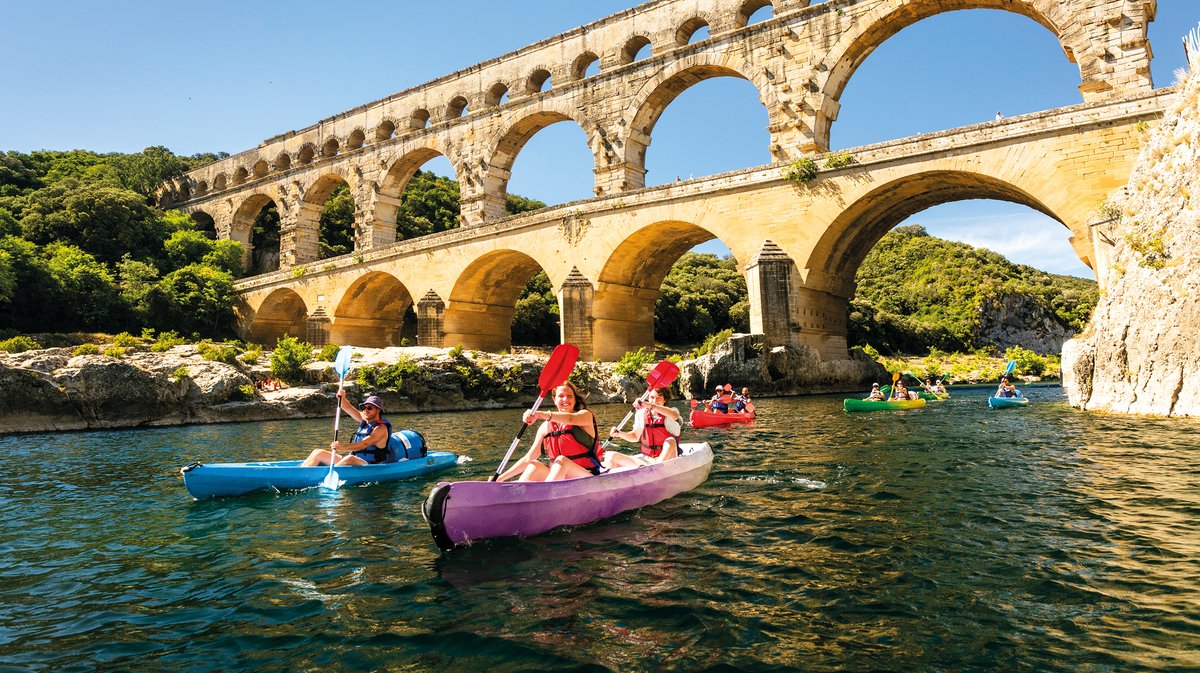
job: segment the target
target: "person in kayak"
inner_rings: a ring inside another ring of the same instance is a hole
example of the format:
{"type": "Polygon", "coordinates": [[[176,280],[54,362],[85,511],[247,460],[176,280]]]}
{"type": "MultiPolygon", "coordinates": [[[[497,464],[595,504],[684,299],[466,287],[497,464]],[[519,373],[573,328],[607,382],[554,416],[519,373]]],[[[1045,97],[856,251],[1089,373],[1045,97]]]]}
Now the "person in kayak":
{"type": "Polygon", "coordinates": [[[947,392],[942,380],[938,379],[934,384],[932,388],[932,392],[939,394],[946,394],[947,392]]]}
{"type": "Polygon", "coordinates": [[[715,389],[715,393],[710,403],[711,411],[717,413],[729,413],[730,409],[734,402],[732,385],[727,383],[723,386],[718,385],[715,389]]]}
{"type": "Polygon", "coordinates": [[[1008,377],[1004,375],[994,397],[1005,398],[1015,398],[1022,396],[1015,386],[1010,381],[1008,377]]]}
{"type": "Polygon", "coordinates": [[[886,401],[886,396],[881,391],[880,384],[876,382],[872,386],[869,396],[864,400],[868,401],[886,401]]]}
{"type": "Polygon", "coordinates": [[[348,444],[338,441],[332,442],[328,450],[322,449],[314,450],[301,465],[305,467],[328,465],[336,454],[336,466],[348,465],[353,466],[389,462],[388,440],[393,430],[390,422],[383,417],[382,400],[376,396],[368,396],[357,409],[347,401],[345,389],[339,389],[337,393],[341,407],[349,416],[359,421],[360,425],[348,444]]]}
{"type": "Polygon", "coordinates": [[[607,468],[632,467],[667,461],[678,456],[678,440],[682,430],[679,411],[667,405],[667,393],[662,389],[653,389],[645,402],[639,398],[634,404],[636,414],[633,429],[629,431],[622,431],[615,427],[610,429],[610,438],[618,438],[628,442],[639,442],[641,446],[641,453],[631,456],[615,452],[606,452],[604,462],[607,468]]]}
{"type": "Polygon", "coordinates": [[[898,379],[893,385],[892,394],[892,400],[909,400],[910,398],[908,390],[904,383],[898,379]]]}
{"type": "Polygon", "coordinates": [[[555,389],[554,401],[556,409],[552,411],[525,411],[523,417],[524,423],[531,425],[538,420],[546,421],[539,427],[528,453],[498,477],[497,481],[505,481],[519,475],[518,481],[552,481],[599,475],[603,468],[603,450],[599,447],[597,422],[594,414],[589,410],[573,384],[566,382],[555,389]],[[544,452],[550,460],[548,465],[539,461],[544,452]]]}
{"type": "Polygon", "coordinates": [[[747,407],[751,400],[748,387],[743,387],[740,394],[734,396],[734,403],[735,411],[740,413],[746,411],[747,407]]]}

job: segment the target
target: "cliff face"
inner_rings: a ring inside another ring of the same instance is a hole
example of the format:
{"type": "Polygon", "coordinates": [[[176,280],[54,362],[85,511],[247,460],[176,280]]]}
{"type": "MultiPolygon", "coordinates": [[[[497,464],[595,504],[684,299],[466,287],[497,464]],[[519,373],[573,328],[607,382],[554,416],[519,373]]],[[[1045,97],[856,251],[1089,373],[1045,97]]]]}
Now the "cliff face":
{"type": "Polygon", "coordinates": [[[1063,347],[1064,386],[1072,406],[1088,410],[1168,416],[1200,416],[1200,239],[1200,77],[1197,73],[1200,57],[1192,56],[1191,75],[1186,81],[1177,104],[1151,136],[1125,188],[1111,199],[1105,213],[1110,219],[1096,228],[1101,242],[1108,246],[1098,265],[1109,281],[1086,331],[1063,347]]]}

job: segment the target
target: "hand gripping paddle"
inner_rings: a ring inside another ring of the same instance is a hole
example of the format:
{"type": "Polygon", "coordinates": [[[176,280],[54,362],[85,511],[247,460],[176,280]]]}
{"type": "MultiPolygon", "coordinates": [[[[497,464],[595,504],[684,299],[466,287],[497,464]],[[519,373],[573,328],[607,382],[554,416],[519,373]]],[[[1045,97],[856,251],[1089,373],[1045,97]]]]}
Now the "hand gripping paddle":
{"type": "MultiPolygon", "coordinates": [[[[353,351],[351,346],[343,346],[339,351],[335,360],[333,367],[339,378],[339,392],[343,389],[345,376],[349,369],[351,362],[353,351]]],[[[330,469],[321,485],[325,488],[336,490],[340,482],[337,474],[333,468],[336,458],[336,452],[331,448],[330,463],[330,469]]],[[[341,409],[341,399],[335,395],[336,400],[334,430],[334,442],[338,442],[338,437],[341,409]]]]}
{"type": "MultiPolygon", "coordinates": [[[[647,391],[637,399],[644,402],[652,390],[669,386],[675,379],[679,373],[679,368],[675,363],[665,360],[659,363],[646,377],[647,391]]],[[[617,427],[619,432],[633,415],[634,411],[632,408],[617,427]]],[[[603,442],[601,449],[606,449],[612,441],[611,437],[603,442]]]]}

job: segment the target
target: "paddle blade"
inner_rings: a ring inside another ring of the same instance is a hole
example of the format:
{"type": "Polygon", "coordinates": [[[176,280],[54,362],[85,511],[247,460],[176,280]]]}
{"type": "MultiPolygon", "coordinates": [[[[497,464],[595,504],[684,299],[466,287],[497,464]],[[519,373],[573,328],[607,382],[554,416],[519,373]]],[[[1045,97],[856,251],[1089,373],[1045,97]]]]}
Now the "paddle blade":
{"type": "Polygon", "coordinates": [[[1009,360],[1004,371],[1004,375],[1007,376],[1011,374],[1014,371],[1016,364],[1015,360],[1009,360]]]}
{"type": "Polygon", "coordinates": [[[900,378],[900,372],[895,372],[894,374],[893,372],[892,380],[893,384],[899,380],[900,378]]]}
{"type": "Polygon", "coordinates": [[[352,347],[348,346],[343,346],[339,351],[334,362],[333,367],[338,376],[339,380],[344,379],[350,367],[353,351],[352,347]]]}
{"type": "Polygon", "coordinates": [[[689,399],[689,404],[690,408],[695,409],[701,404],[695,399],[691,399],[690,401],[689,399]]]}
{"type": "Polygon", "coordinates": [[[330,490],[337,490],[340,484],[340,480],[338,474],[332,468],[327,474],[321,484],[321,487],[330,490]]]}
{"type": "Polygon", "coordinates": [[[538,382],[539,388],[543,397],[553,389],[562,384],[568,377],[573,369],[578,358],[579,352],[576,346],[569,344],[561,344],[555,348],[543,369],[538,382]]]}
{"type": "Polygon", "coordinates": [[[646,380],[648,389],[662,388],[670,385],[679,374],[679,368],[675,363],[665,360],[658,363],[652,371],[647,375],[646,380]]]}

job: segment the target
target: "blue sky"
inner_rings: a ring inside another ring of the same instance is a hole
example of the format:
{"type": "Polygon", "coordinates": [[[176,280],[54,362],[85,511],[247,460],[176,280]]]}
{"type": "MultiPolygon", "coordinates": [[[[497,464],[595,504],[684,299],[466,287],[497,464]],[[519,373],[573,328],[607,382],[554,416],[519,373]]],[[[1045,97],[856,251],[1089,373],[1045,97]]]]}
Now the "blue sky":
{"type": "MultiPolygon", "coordinates": [[[[161,144],[180,154],[247,149],[268,138],[636,5],[612,0],[523,0],[519,2],[464,0],[452,4],[350,0],[340,4],[305,0],[215,1],[202,4],[134,0],[110,3],[47,0],[3,5],[0,28],[6,63],[0,70],[0,150],[71,149],[130,152],[161,144]]],[[[849,81],[831,137],[834,150],[969,124],[1081,102],[1078,67],[1068,62],[1051,33],[1029,19],[997,10],[968,10],[939,15],[903,30],[875,51],[849,81]]],[[[768,163],[766,115],[748,82],[724,78],[699,83],[670,106],[657,125],[647,159],[649,185],[768,163]]],[[[914,215],[907,223],[922,223],[935,235],[991,248],[1016,261],[1051,271],[1093,277],[1069,249],[1065,227],[1028,208],[994,201],[971,201],[942,205],[914,215]]],[[[562,122],[537,133],[517,159],[509,191],[553,203],[591,196],[592,162],[582,130],[562,122]]],[[[1150,28],[1155,86],[1168,86],[1185,61],[1180,38],[1200,22],[1200,0],[1159,0],[1158,17],[1150,28]]],[[[451,174],[448,162],[436,160],[426,167],[451,174]]],[[[715,241],[701,249],[722,251],[715,241]]]]}

